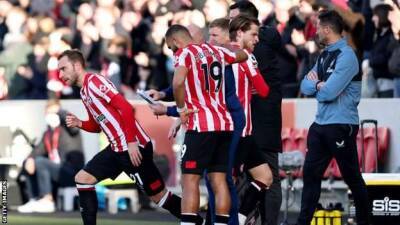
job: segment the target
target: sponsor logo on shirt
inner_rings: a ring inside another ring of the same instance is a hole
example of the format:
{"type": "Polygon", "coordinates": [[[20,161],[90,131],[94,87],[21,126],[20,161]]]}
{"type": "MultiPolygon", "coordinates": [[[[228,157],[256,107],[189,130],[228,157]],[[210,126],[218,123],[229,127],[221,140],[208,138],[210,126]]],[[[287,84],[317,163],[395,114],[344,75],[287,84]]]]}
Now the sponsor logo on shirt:
{"type": "Polygon", "coordinates": [[[108,122],[107,121],[106,117],[102,114],[101,114],[97,116],[96,119],[99,123],[103,122],[104,123],[108,122]]]}

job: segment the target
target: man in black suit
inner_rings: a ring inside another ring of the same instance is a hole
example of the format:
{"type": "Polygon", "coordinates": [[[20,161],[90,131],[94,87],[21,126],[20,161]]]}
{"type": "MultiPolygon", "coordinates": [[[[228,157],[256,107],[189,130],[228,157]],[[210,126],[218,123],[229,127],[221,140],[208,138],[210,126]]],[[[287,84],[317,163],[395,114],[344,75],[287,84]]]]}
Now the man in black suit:
{"type": "MultiPolygon", "coordinates": [[[[274,181],[270,188],[266,193],[264,204],[261,207],[265,210],[260,210],[263,225],[277,225],[282,199],[282,194],[279,174],[278,157],[278,153],[282,151],[281,136],[282,119],[281,114],[281,104],[282,100],[281,85],[279,74],[279,65],[276,54],[282,46],[281,42],[281,38],[277,30],[271,27],[264,26],[259,29],[259,41],[255,48],[253,53],[257,59],[259,69],[264,79],[270,87],[270,93],[268,98],[263,98],[256,95],[252,96],[252,114],[253,134],[255,138],[257,146],[262,149],[267,156],[268,160],[267,162],[272,171],[274,181]]],[[[230,11],[229,16],[231,19],[240,14],[245,14],[253,17],[258,18],[258,10],[250,1],[241,0],[230,6],[230,11]]]]}

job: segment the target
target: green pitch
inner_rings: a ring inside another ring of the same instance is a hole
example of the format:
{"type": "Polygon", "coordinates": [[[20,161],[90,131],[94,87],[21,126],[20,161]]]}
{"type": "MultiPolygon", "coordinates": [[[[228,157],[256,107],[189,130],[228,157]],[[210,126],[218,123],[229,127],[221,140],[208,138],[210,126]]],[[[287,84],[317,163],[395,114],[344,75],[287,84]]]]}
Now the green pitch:
{"type": "MultiPolygon", "coordinates": [[[[14,225],[77,225],[82,224],[81,219],[75,218],[55,218],[32,216],[27,216],[9,215],[7,224],[14,225]]],[[[116,220],[98,218],[97,223],[99,225],[175,225],[179,223],[168,222],[164,222],[154,221],[150,222],[134,220],[122,220],[114,219],[116,220]]]]}

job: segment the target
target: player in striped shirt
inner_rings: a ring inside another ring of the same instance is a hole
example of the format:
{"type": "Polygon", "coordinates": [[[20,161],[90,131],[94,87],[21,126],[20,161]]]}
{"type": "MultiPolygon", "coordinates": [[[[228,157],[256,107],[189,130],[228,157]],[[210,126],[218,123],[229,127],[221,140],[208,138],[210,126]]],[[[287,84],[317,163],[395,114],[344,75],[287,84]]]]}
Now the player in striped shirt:
{"type": "MultiPolygon", "coordinates": [[[[265,156],[262,151],[258,148],[252,136],[251,103],[252,94],[257,94],[261,97],[267,97],[269,92],[269,88],[260,73],[257,67],[257,61],[252,53],[248,59],[248,61],[232,65],[235,78],[236,91],[244,111],[246,118],[246,124],[243,130],[242,137],[238,146],[236,158],[236,170],[238,170],[243,163],[245,169],[249,172],[252,178],[251,184],[245,193],[239,208],[239,225],[245,224],[247,217],[257,204],[258,201],[263,198],[265,190],[272,184],[272,174],[271,170],[266,162],[265,156]]],[[[254,47],[258,40],[259,20],[243,15],[239,15],[230,21],[229,35],[231,40],[231,44],[239,48],[246,49],[250,52],[254,51],[254,47]]]]}
{"type": "MultiPolygon", "coordinates": [[[[249,171],[253,179],[250,186],[244,195],[239,208],[239,223],[243,224],[249,214],[256,206],[260,196],[264,190],[272,183],[272,174],[267,164],[265,164],[263,155],[254,144],[251,135],[251,113],[250,101],[253,94],[257,94],[262,97],[266,97],[270,91],[268,86],[258,72],[257,62],[251,53],[247,62],[232,64],[235,81],[236,93],[244,110],[246,119],[245,129],[239,131],[236,138],[240,139],[236,157],[236,172],[243,163],[245,169],[249,171]]],[[[255,44],[258,40],[258,22],[246,17],[242,17],[232,21],[225,19],[225,24],[222,20],[217,23],[211,22],[216,25],[210,28],[210,40],[217,45],[226,46],[230,45],[233,48],[243,48],[252,53],[255,44]],[[229,40],[229,36],[231,36],[232,41],[229,40]]]]}
{"type": "Polygon", "coordinates": [[[76,85],[81,86],[81,98],[88,113],[88,120],[84,121],[79,120],[76,116],[71,114],[67,116],[66,121],[68,127],[78,127],[88,132],[98,132],[103,131],[106,135],[110,144],[85,165],[84,169],[78,172],[75,178],[80,200],[81,213],[84,225],[96,225],[97,203],[97,199],[94,185],[101,180],[108,178],[115,179],[121,172],[125,172],[158,205],[168,210],[179,219],[180,215],[180,206],[181,198],[167,191],[163,180],[158,170],[153,161],[153,148],[149,137],[144,131],[134,117],[134,110],[127,100],[117,91],[112,83],[108,79],[103,76],[85,71],[85,61],[80,51],[76,50],[66,50],[59,57],[58,68],[60,72],[60,78],[69,85],[76,85]]]}
{"type": "Polygon", "coordinates": [[[193,39],[185,27],[178,25],[172,25],[166,33],[166,42],[169,48],[174,52],[175,60],[175,72],[173,80],[173,92],[182,123],[188,127],[182,149],[182,160],[181,164],[182,176],[182,206],[181,225],[188,225],[194,224],[199,205],[199,183],[202,173],[207,169],[216,198],[216,214],[215,224],[221,225],[228,223],[229,218],[230,200],[229,193],[225,179],[227,170],[229,142],[233,125],[232,120],[225,103],[224,70],[226,64],[246,60],[248,55],[243,51],[231,52],[225,49],[221,49],[206,43],[197,45],[193,43],[193,39]],[[192,114],[188,114],[186,110],[196,110],[199,112],[192,114]]]}

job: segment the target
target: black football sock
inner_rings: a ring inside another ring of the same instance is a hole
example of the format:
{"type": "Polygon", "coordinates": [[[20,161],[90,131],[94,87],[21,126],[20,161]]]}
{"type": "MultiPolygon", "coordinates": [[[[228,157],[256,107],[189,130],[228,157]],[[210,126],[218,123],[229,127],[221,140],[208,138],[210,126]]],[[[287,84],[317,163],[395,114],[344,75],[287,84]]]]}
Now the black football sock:
{"type": "Polygon", "coordinates": [[[158,206],[163,208],[167,210],[173,215],[179,219],[180,217],[181,219],[181,197],[178,196],[174,194],[169,191],[168,190],[165,194],[157,204],[158,206]]]}
{"type": "Polygon", "coordinates": [[[181,216],[181,223],[179,224],[184,225],[197,225],[198,223],[198,219],[199,219],[198,217],[199,215],[195,213],[182,213],[181,216]]]}
{"type": "Polygon", "coordinates": [[[215,223],[213,224],[218,225],[227,225],[229,221],[229,215],[225,215],[217,214],[215,217],[215,223]]]}
{"type": "Polygon", "coordinates": [[[77,185],[76,183],[79,195],[80,210],[84,225],[96,225],[96,219],[98,207],[98,203],[96,194],[95,187],[94,185],[78,184],[77,185]]]}
{"type": "Polygon", "coordinates": [[[252,211],[259,201],[261,199],[262,199],[263,194],[268,187],[263,183],[256,180],[253,180],[243,196],[242,202],[239,208],[239,224],[244,224],[245,221],[247,217],[252,211]]]}

